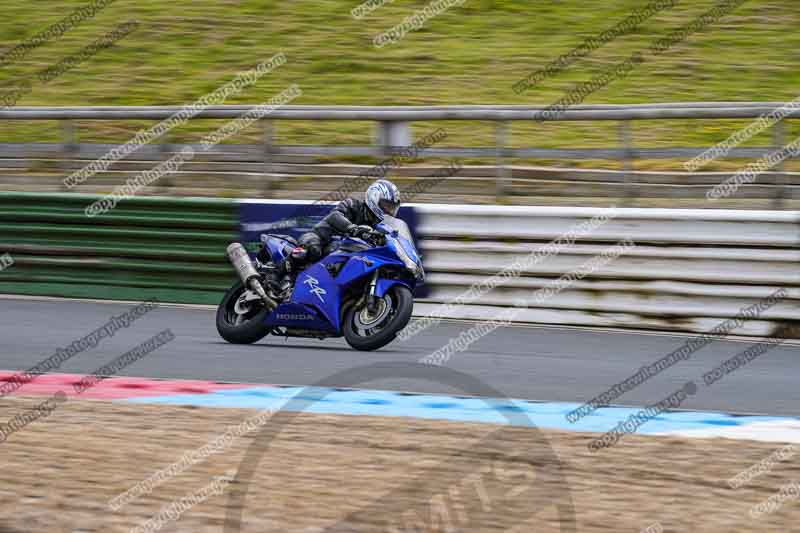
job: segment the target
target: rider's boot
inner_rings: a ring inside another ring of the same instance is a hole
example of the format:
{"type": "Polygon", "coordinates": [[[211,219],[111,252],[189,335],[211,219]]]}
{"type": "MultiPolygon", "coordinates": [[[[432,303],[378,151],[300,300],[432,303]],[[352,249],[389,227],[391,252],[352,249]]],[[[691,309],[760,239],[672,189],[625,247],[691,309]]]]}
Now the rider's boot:
{"type": "Polygon", "coordinates": [[[291,251],[289,255],[276,271],[275,282],[275,291],[279,296],[281,300],[285,300],[291,296],[295,277],[308,266],[308,254],[305,248],[298,246],[291,251]]]}

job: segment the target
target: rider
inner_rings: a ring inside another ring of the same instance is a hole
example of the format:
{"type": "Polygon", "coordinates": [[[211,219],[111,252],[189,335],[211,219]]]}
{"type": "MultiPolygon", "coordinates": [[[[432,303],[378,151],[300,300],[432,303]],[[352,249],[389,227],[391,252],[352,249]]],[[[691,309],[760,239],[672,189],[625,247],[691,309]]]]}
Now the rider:
{"type": "Polygon", "coordinates": [[[313,263],[320,259],[333,234],[342,234],[360,238],[368,237],[375,232],[373,228],[387,216],[396,217],[400,204],[400,194],[398,189],[391,181],[380,179],[371,184],[366,190],[365,201],[352,198],[347,198],[342,201],[321,221],[313,227],[312,231],[304,234],[300,237],[297,247],[291,252],[292,262],[298,265],[313,263]]]}

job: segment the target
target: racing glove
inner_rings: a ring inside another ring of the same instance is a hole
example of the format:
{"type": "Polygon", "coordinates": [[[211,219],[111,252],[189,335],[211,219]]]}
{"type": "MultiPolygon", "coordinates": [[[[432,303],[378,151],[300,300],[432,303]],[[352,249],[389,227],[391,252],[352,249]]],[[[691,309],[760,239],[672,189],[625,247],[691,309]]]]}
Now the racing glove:
{"type": "Polygon", "coordinates": [[[351,236],[356,238],[367,239],[373,234],[373,230],[370,226],[366,225],[355,225],[349,228],[348,234],[351,236]]]}

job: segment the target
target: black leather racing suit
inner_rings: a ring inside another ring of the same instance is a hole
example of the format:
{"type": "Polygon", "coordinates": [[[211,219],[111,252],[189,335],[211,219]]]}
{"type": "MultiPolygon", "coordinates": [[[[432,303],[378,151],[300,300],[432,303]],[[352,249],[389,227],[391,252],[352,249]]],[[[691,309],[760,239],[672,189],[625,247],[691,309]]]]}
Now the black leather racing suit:
{"type": "Polygon", "coordinates": [[[306,233],[301,236],[298,242],[307,252],[305,262],[309,264],[315,262],[321,258],[326,247],[334,234],[346,234],[356,226],[365,225],[373,227],[380,222],[368,207],[364,201],[352,198],[347,198],[339,203],[325,218],[313,227],[312,231],[306,233]]]}

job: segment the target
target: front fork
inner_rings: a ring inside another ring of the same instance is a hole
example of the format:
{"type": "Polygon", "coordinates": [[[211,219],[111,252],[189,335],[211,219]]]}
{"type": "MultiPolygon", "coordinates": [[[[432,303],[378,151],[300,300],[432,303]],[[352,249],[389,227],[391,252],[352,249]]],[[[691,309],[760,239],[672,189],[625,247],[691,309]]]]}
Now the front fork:
{"type": "Polygon", "coordinates": [[[369,289],[366,298],[367,308],[370,313],[374,313],[376,309],[376,301],[375,292],[376,292],[379,270],[377,267],[373,274],[372,279],[369,285],[369,289]]]}

